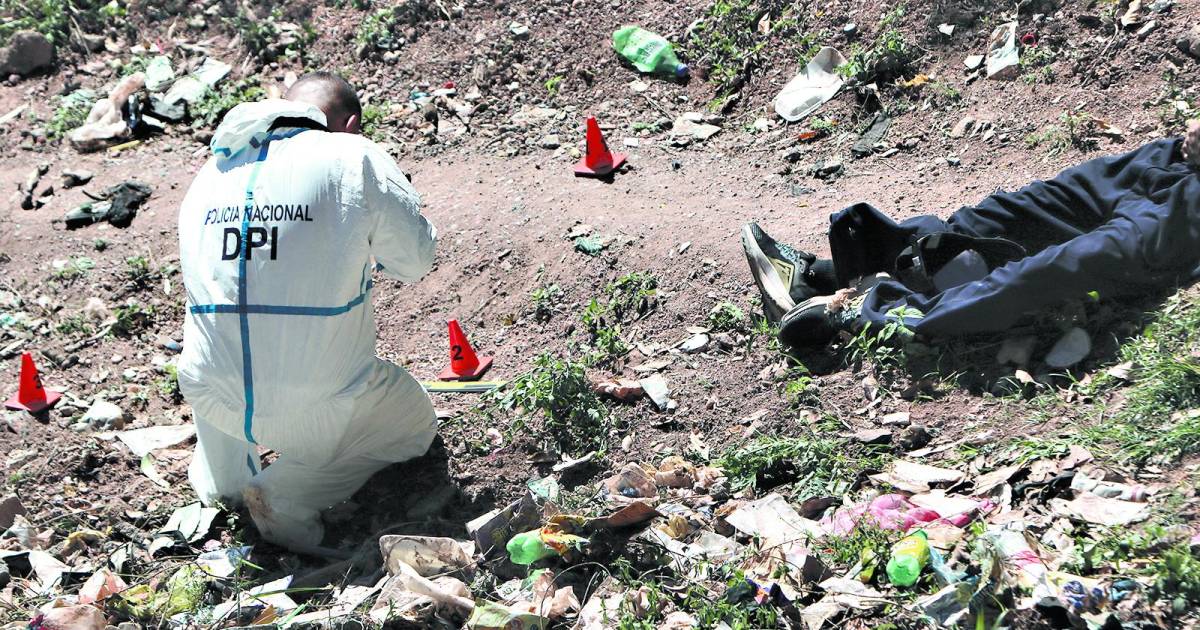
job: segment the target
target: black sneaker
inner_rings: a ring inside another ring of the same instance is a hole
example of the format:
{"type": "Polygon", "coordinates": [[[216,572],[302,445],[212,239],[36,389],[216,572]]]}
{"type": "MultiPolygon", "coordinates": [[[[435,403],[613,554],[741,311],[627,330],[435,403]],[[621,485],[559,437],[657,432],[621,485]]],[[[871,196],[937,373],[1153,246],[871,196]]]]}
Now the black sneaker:
{"type": "Polygon", "coordinates": [[[771,322],[777,322],[796,304],[817,295],[818,291],[809,284],[808,279],[816,256],[797,250],[770,237],[755,223],[748,223],[742,229],[742,243],[755,281],[762,295],[764,313],[771,322]]]}
{"type": "Polygon", "coordinates": [[[798,304],[784,314],[779,323],[778,339],[785,345],[795,348],[805,348],[827,345],[841,331],[853,331],[858,319],[857,309],[844,308],[834,313],[828,311],[827,306],[835,297],[822,295],[813,297],[798,304]]]}

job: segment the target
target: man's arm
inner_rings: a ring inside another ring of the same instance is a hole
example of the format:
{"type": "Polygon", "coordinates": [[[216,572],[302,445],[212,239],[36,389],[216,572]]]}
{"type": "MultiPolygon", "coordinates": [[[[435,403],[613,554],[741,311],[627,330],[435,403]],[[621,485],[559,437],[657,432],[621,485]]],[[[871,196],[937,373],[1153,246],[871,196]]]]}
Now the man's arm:
{"type": "Polygon", "coordinates": [[[437,230],[420,212],[420,198],[394,161],[381,150],[371,145],[366,155],[363,171],[364,205],[375,217],[370,243],[371,254],[387,275],[406,282],[416,282],[433,267],[437,230]]]}

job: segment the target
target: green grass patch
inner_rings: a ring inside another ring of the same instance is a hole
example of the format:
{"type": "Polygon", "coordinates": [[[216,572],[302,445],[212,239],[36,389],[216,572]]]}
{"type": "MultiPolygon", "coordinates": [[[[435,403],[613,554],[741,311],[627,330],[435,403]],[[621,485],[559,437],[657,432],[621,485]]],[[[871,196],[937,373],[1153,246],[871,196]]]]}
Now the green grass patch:
{"type": "Polygon", "coordinates": [[[581,312],[581,323],[587,336],[586,344],[590,349],[587,362],[593,365],[611,363],[629,352],[629,346],[621,336],[622,325],[634,321],[655,309],[658,303],[657,279],[649,272],[633,272],[620,277],[605,288],[605,301],[598,298],[591,299],[581,312]]]}
{"type": "Polygon", "coordinates": [[[237,81],[228,81],[221,84],[218,88],[209,90],[190,112],[192,118],[195,123],[203,127],[215,127],[226,114],[238,104],[260,100],[266,96],[266,92],[256,83],[248,79],[237,81]]]}
{"type": "Polygon", "coordinates": [[[635,572],[628,561],[622,558],[613,563],[612,575],[632,592],[642,590],[648,604],[644,611],[635,611],[628,599],[623,600],[621,606],[606,623],[606,627],[612,627],[618,630],[657,630],[671,611],[682,611],[691,615],[700,629],[728,628],[732,630],[749,630],[753,628],[778,628],[782,615],[772,603],[759,604],[754,601],[754,593],[742,573],[730,564],[710,567],[711,578],[721,590],[713,590],[691,581],[685,581],[665,571],[642,573],[635,572]]]}
{"type": "Polygon", "coordinates": [[[608,410],[590,387],[584,362],[555,358],[546,352],[535,358],[533,369],[509,382],[506,386],[487,395],[483,409],[486,414],[492,414],[497,409],[515,414],[508,428],[510,435],[535,437],[543,446],[552,447],[561,452],[581,455],[589,451],[606,451],[613,433],[613,425],[608,410]]]}
{"type": "Polygon", "coordinates": [[[88,33],[100,32],[105,25],[112,24],[126,15],[125,3],[115,0],[0,0],[0,45],[6,44],[16,31],[31,30],[44,35],[58,46],[63,47],[70,43],[72,30],[77,27],[88,33]]]}
{"type": "Polygon", "coordinates": [[[822,35],[804,31],[800,18],[804,9],[797,4],[775,0],[715,0],[702,17],[691,29],[691,35],[686,45],[686,52],[694,64],[705,69],[707,81],[716,85],[715,108],[719,108],[732,93],[738,92],[768,47],[796,46],[800,53],[800,60],[804,65],[819,48],[822,35]]]}
{"type": "Polygon", "coordinates": [[[240,8],[233,17],[227,20],[240,36],[243,44],[249,52],[265,62],[269,62],[284,58],[305,60],[310,46],[317,38],[317,31],[307,22],[300,24],[286,21],[282,8],[276,8],[264,17],[252,15],[240,8]]]}
{"type": "Polygon", "coordinates": [[[62,319],[55,329],[58,333],[66,336],[85,335],[90,335],[94,330],[83,315],[75,315],[62,319]]]}
{"type": "Polygon", "coordinates": [[[84,89],[79,89],[59,98],[58,104],[46,125],[47,137],[52,140],[59,139],[66,136],[69,132],[84,124],[96,98],[96,94],[92,90],[84,89]]]}
{"type": "Polygon", "coordinates": [[[557,310],[557,306],[562,298],[562,289],[556,284],[542,284],[530,291],[530,297],[532,305],[532,313],[535,320],[542,323],[548,322],[557,310]]]}
{"type": "Polygon", "coordinates": [[[720,332],[745,330],[749,322],[747,315],[741,308],[729,301],[724,301],[717,304],[709,313],[706,319],[706,324],[711,330],[720,332]]]}
{"type": "Polygon", "coordinates": [[[851,443],[842,437],[833,437],[836,424],[821,432],[822,437],[812,434],[802,437],[786,437],[764,436],[728,450],[715,462],[726,474],[733,489],[752,487],[763,490],[789,483],[794,495],[808,497],[840,494],[847,489],[854,478],[865,470],[878,470],[884,463],[887,456],[885,451],[851,443]]]}
{"type": "Polygon", "coordinates": [[[918,58],[917,49],[909,43],[897,26],[907,11],[907,6],[901,2],[883,13],[879,21],[879,30],[874,40],[865,46],[857,43],[852,45],[846,63],[837,68],[837,72],[847,78],[856,80],[861,83],[884,82],[900,77],[909,71],[918,58]]]}
{"type": "Polygon", "coordinates": [[[1025,139],[1026,145],[1031,148],[1044,147],[1051,157],[1060,155],[1073,148],[1083,152],[1094,150],[1099,146],[1094,134],[1097,123],[1091,115],[1081,112],[1066,112],[1059,116],[1057,124],[1050,125],[1036,132],[1028,134],[1025,139]]]}
{"type": "MultiPolygon", "coordinates": [[[[1125,457],[1140,461],[1155,459],[1169,461],[1200,451],[1200,350],[1200,295],[1193,289],[1172,296],[1142,333],[1124,344],[1119,353],[1120,361],[1133,363],[1132,384],[1125,390],[1123,404],[1110,418],[1084,433],[1093,442],[1114,444],[1125,457]]],[[[1100,388],[1110,388],[1117,383],[1112,377],[1101,377],[1100,388]]]]}
{"type": "Polygon", "coordinates": [[[114,310],[115,322],[112,327],[111,332],[115,335],[123,337],[132,337],[147,329],[153,324],[155,312],[153,306],[143,306],[135,302],[131,302],[114,310]]]}
{"type": "Polygon", "coordinates": [[[1058,51],[1045,46],[1036,46],[1034,47],[1026,47],[1021,54],[1020,61],[1021,80],[1028,84],[1034,84],[1041,83],[1046,84],[1053,83],[1056,77],[1052,64],[1058,59],[1058,51]]]}
{"type": "Polygon", "coordinates": [[[72,280],[83,276],[95,267],[95,263],[92,258],[79,256],[68,260],[60,266],[56,263],[56,268],[52,275],[55,280],[66,281],[72,280]]]}

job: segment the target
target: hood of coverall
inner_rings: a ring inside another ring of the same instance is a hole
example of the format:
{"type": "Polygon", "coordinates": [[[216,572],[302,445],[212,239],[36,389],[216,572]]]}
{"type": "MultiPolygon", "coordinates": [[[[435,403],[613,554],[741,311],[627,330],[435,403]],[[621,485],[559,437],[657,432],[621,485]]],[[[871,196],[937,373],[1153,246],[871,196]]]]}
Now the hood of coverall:
{"type": "Polygon", "coordinates": [[[219,157],[230,158],[246,148],[257,148],[265,141],[274,123],[281,118],[301,118],[311,120],[323,126],[327,124],[326,115],[318,108],[309,104],[281,99],[268,99],[263,101],[242,103],[230,110],[214,133],[210,146],[212,153],[219,157]]]}

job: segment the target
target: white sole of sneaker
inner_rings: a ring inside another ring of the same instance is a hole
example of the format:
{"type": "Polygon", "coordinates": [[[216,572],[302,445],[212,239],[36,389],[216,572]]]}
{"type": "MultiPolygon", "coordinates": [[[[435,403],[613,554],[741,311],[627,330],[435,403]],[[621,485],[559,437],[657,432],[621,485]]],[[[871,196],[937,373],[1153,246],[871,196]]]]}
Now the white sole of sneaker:
{"type": "Polygon", "coordinates": [[[770,260],[758,245],[748,225],[742,228],[742,244],[752,271],[753,276],[764,300],[764,310],[771,321],[778,322],[782,315],[793,308],[795,304],[776,269],[770,260]],[[772,306],[767,305],[769,300],[772,306]]]}

